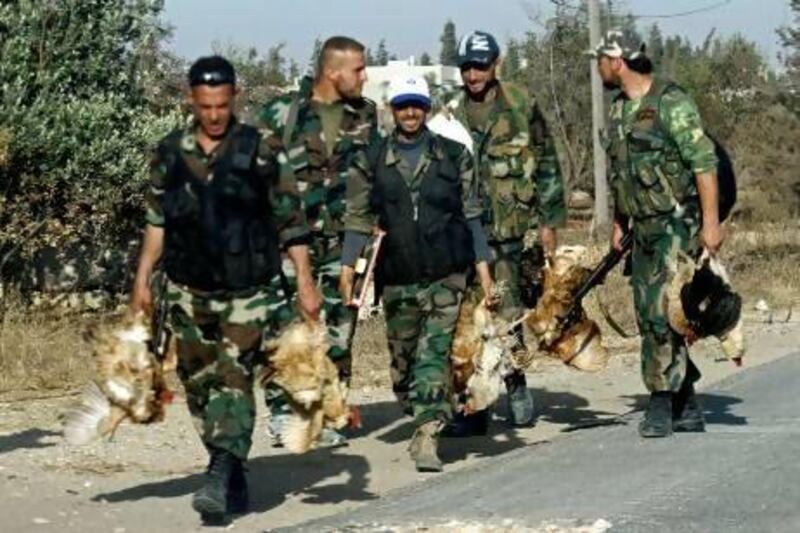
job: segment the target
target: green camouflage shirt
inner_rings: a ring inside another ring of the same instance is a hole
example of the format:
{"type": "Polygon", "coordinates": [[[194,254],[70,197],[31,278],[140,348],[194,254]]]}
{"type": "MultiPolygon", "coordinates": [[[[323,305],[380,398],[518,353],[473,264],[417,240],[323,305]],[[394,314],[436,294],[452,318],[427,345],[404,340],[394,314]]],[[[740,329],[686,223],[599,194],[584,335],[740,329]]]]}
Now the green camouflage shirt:
{"type": "MultiPolygon", "coordinates": [[[[265,209],[272,209],[281,244],[302,237],[309,232],[301,206],[301,200],[294,177],[285,154],[280,152],[275,152],[262,137],[258,149],[256,163],[257,172],[270,182],[272,193],[269,198],[265,198],[265,209]]],[[[200,177],[205,178],[211,176],[220,156],[225,150],[237,125],[232,126],[225,138],[210,154],[206,154],[198,144],[195,137],[196,127],[194,123],[182,130],[180,146],[187,165],[200,177]]],[[[145,195],[146,209],[146,223],[158,227],[164,227],[163,197],[169,178],[169,170],[165,161],[158,155],[159,151],[155,150],[150,165],[150,181],[145,195]]]]}
{"type": "MultiPolygon", "coordinates": [[[[359,152],[352,162],[347,183],[347,204],[344,222],[347,231],[371,234],[375,223],[375,216],[371,208],[369,199],[372,186],[374,169],[370,168],[365,152],[359,152]]],[[[396,166],[412,193],[412,197],[417,196],[413,193],[419,190],[421,180],[433,159],[441,159],[447,156],[442,149],[429,142],[416,169],[411,169],[396,152],[396,133],[387,138],[386,162],[387,166],[396,166]]],[[[462,148],[456,163],[461,179],[464,213],[466,220],[482,217],[482,206],[478,196],[472,157],[466,147],[462,148]]]]}
{"type": "Polygon", "coordinates": [[[474,164],[479,176],[479,194],[483,202],[488,220],[487,229],[490,240],[497,242],[522,238],[527,230],[537,228],[540,224],[550,227],[562,226],[566,220],[566,210],[563,181],[554,142],[548,130],[545,119],[535,101],[522,89],[509,83],[499,83],[486,129],[471,128],[467,110],[468,95],[463,87],[450,94],[440,92],[435,98],[435,106],[445,108],[471,132],[474,140],[474,164]]]}
{"type": "Polygon", "coordinates": [[[717,160],[713,141],[705,134],[698,110],[690,95],[670,82],[655,77],[648,94],[636,100],[630,100],[622,93],[612,102],[608,127],[604,141],[609,157],[609,180],[619,214],[640,218],[670,213],[681,203],[696,201],[697,194],[695,174],[716,171],[717,160]]]}
{"type": "Polygon", "coordinates": [[[343,117],[333,152],[329,155],[326,145],[322,121],[311,101],[313,79],[305,78],[302,82],[299,91],[277,97],[266,104],[260,114],[259,128],[272,147],[282,147],[285,130],[293,103],[297,102],[296,124],[292,129],[286,152],[300,189],[307,220],[314,234],[333,237],[343,230],[343,219],[345,211],[345,194],[349,162],[355,153],[366,147],[371,140],[378,136],[375,106],[369,99],[343,102],[343,117]]]}

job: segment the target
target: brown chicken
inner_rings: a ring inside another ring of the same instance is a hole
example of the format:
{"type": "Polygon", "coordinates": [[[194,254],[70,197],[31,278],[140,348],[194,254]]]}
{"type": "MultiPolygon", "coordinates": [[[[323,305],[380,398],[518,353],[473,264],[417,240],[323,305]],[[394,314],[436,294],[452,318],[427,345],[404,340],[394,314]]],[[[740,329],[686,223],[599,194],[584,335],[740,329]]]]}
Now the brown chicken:
{"type": "MultiPolygon", "coordinates": [[[[149,320],[144,313],[127,313],[106,324],[91,326],[85,333],[85,338],[91,345],[93,362],[95,366],[96,377],[84,392],[78,405],[67,414],[64,433],[68,442],[75,444],[85,444],[99,437],[111,436],[122,421],[127,419],[135,423],[147,424],[163,420],[166,406],[173,398],[164,381],[165,367],[148,348],[151,337],[149,320]]],[[[175,362],[171,357],[168,361],[175,362]]]]}
{"type": "Polygon", "coordinates": [[[266,343],[265,348],[269,363],[266,380],[271,380],[284,389],[293,412],[292,418],[285,428],[281,439],[286,449],[294,453],[301,453],[314,448],[324,427],[339,429],[347,425],[350,414],[346,401],[346,386],[339,380],[337,368],[327,355],[328,347],[326,327],[320,322],[303,321],[291,324],[279,337],[266,343]]]}
{"type": "Polygon", "coordinates": [[[535,308],[526,319],[526,325],[536,338],[540,350],[578,369],[591,372],[600,371],[606,367],[609,355],[601,343],[600,329],[596,323],[589,319],[582,308],[568,320],[566,316],[572,303],[573,297],[590,271],[585,265],[586,249],[581,246],[560,246],[553,256],[547,259],[544,272],[544,291],[535,308]]]}
{"type": "Polygon", "coordinates": [[[483,301],[477,304],[472,301],[465,301],[460,309],[451,351],[451,357],[453,380],[453,390],[460,397],[459,406],[467,413],[483,410],[494,403],[503,389],[503,377],[510,372],[512,363],[510,353],[513,339],[505,322],[492,314],[483,301]]]}

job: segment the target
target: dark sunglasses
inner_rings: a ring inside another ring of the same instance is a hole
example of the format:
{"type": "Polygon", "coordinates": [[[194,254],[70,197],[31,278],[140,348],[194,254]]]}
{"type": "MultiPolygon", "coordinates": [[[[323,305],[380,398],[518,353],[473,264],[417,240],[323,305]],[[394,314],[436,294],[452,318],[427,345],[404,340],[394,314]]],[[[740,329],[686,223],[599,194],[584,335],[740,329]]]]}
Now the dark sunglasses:
{"type": "Polygon", "coordinates": [[[462,73],[473,69],[483,72],[487,72],[492,66],[492,64],[487,64],[475,62],[468,62],[460,65],[460,70],[462,73]]]}

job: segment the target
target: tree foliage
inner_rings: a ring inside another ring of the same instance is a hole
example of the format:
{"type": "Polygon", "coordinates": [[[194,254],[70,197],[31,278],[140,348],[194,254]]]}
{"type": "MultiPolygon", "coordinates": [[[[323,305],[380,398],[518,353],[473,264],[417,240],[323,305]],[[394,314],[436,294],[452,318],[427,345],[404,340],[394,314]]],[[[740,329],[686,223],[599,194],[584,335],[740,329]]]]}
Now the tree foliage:
{"type": "Polygon", "coordinates": [[[6,276],[47,245],[60,247],[82,241],[105,246],[130,239],[142,223],[142,188],[147,174],[148,151],[152,144],[177,123],[178,111],[154,103],[154,99],[163,100],[175,80],[162,84],[175,66],[175,58],[162,53],[159,46],[167,31],[159,17],[164,6],[161,0],[94,0],[46,1],[21,0],[0,3],[0,78],[4,81],[0,99],[0,113],[4,118],[5,162],[0,167],[0,274],[6,276]]]}
{"type": "Polygon", "coordinates": [[[374,60],[376,65],[381,66],[386,66],[390,58],[385,39],[381,39],[379,43],[377,51],[374,60]]]}
{"type": "Polygon", "coordinates": [[[800,0],[790,0],[790,6],[794,16],[794,25],[782,27],[777,30],[782,44],[786,50],[784,58],[784,64],[787,70],[785,78],[790,90],[787,95],[786,99],[789,104],[797,115],[800,116],[800,0]]]}
{"type": "Polygon", "coordinates": [[[259,107],[267,100],[276,95],[293,80],[293,62],[284,56],[285,43],[279,43],[268,48],[266,52],[262,54],[254,47],[241,47],[230,45],[223,47],[216,43],[212,48],[214,52],[227,58],[233,65],[236,71],[240,93],[238,100],[238,111],[241,119],[248,121],[254,119],[259,107]]]}
{"type": "Polygon", "coordinates": [[[456,66],[457,62],[457,48],[458,46],[456,34],[456,27],[452,20],[448,20],[444,25],[443,32],[440,38],[441,47],[440,56],[440,64],[447,66],[456,66]]]}

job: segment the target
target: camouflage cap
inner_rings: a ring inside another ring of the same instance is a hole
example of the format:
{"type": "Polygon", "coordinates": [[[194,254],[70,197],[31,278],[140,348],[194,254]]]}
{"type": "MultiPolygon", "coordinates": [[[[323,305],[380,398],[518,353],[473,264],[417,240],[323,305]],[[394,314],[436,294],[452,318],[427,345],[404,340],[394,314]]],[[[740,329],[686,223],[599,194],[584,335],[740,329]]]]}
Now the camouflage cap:
{"type": "Polygon", "coordinates": [[[605,56],[613,58],[633,59],[645,53],[645,44],[640,41],[631,39],[628,35],[619,30],[609,30],[594,49],[588,50],[586,53],[592,57],[605,56]]]}

